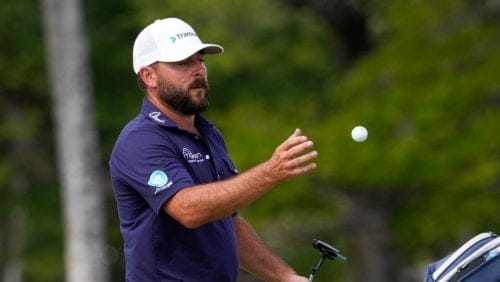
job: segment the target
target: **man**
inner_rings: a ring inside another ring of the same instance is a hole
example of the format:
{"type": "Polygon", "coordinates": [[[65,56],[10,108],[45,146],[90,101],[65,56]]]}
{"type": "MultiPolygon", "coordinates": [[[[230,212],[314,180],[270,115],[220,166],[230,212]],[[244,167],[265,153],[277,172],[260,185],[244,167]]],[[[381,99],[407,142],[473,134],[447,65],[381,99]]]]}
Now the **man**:
{"type": "Polygon", "coordinates": [[[278,147],[269,159],[243,173],[239,174],[229,157],[222,137],[217,129],[199,114],[208,107],[208,93],[207,70],[204,63],[204,55],[222,53],[223,49],[220,45],[202,43],[195,32],[188,24],[177,18],[168,18],[151,23],[137,36],[133,51],[133,66],[139,82],[145,93],[141,113],[123,129],[115,145],[110,161],[111,176],[120,219],[120,225],[125,244],[126,270],[126,281],[236,281],[239,267],[266,281],[309,281],[304,277],[300,276],[267,247],[259,238],[247,222],[238,215],[238,211],[259,198],[279,182],[307,173],[315,168],[316,164],[311,162],[318,154],[310,148],[314,145],[298,129],[278,147]]]}

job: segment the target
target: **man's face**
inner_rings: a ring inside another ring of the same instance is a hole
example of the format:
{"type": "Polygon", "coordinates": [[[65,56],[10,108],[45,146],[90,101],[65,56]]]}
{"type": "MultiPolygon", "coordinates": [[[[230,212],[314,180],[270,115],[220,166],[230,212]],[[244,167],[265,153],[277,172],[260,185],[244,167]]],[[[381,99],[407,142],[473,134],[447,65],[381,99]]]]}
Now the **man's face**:
{"type": "Polygon", "coordinates": [[[172,63],[160,63],[156,67],[158,74],[158,95],[161,101],[174,110],[185,115],[191,115],[202,112],[208,108],[209,104],[208,99],[209,85],[208,85],[206,68],[204,62],[204,56],[201,54],[196,54],[183,61],[172,63]]]}
{"type": "Polygon", "coordinates": [[[158,94],[160,99],[172,109],[185,115],[192,115],[203,112],[208,108],[209,104],[208,100],[209,88],[207,80],[202,77],[197,77],[185,88],[178,87],[166,79],[159,77],[158,82],[158,94]]]}

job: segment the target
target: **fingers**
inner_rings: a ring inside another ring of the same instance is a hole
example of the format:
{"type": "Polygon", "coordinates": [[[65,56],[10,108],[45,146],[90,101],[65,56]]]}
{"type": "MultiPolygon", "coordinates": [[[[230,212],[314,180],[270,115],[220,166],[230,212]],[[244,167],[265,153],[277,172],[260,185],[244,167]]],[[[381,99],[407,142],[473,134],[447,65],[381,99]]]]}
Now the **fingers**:
{"type": "Polygon", "coordinates": [[[316,151],[312,151],[300,156],[295,158],[290,162],[289,169],[287,172],[287,178],[307,173],[312,170],[313,170],[317,167],[316,163],[310,161],[317,157],[318,153],[316,151]]]}
{"type": "Polygon", "coordinates": [[[293,172],[297,175],[306,173],[316,168],[317,167],[316,163],[310,163],[305,166],[299,167],[296,168],[296,171],[293,172]]]}
{"type": "Polygon", "coordinates": [[[289,150],[294,146],[298,144],[306,142],[308,139],[307,137],[302,135],[300,129],[295,129],[295,130],[292,135],[285,140],[277,149],[278,150],[285,150],[285,151],[289,150]]]}
{"type": "Polygon", "coordinates": [[[298,143],[294,145],[287,150],[289,156],[293,158],[294,158],[301,154],[303,152],[314,146],[313,142],[309,140],[307,140],[301,143],[298,143]]]}
{"type": "Polygon", "coordinates": [[[293,158],[293,162],[295,167],[298,167],[303,165],[304,164],[308,163],[312,160],[317,157],[318,154],[317,151],[311,151],[306,154],[293,158]]]}
{"type": "Polygon", "coordinates": [[[276,150],[270,161],[273,173],[278,179],[287,179],[297,175],[306,173],[316,168],[316,164],[311,162],[315,158],[319,155],[316,150],[311,150],[314,145],[312,141],[302,134],[300,129],[296,129],[291,136],[288,137],[276,150]]]}
{"type": "Polygon", "coordinates": [[[294,137],[302,135],[301,134],[301,130],[302,129],[299,128],[295,129],[295,130],[291,137],[294,137]]]}
{"type": "Polygon", "coordinates": [[[283,143],[280,149],[282,150],[285,158],[294,159],[296,166],[308,161],[317,156],[317,152],[315,151],[310,154],[304,156],[298,157],[304,152],[309,149],[313,147],[313,141],[309,140],[306,136],[301,135],[301,129],[296,129],[294,133],[283,143]]]}

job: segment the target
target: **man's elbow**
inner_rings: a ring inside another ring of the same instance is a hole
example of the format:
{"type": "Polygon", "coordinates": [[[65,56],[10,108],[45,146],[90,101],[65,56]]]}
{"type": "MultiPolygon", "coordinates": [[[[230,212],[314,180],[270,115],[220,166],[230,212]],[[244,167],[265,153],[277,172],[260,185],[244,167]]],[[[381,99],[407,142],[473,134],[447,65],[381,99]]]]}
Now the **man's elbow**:
{"type": "Polygon", "coordinates": [[[189,229],[195,229],[201,226],[214,220],[213,215],[208,208],[203,208],[199,201],[196,201],[196,197],[194,200],[191,193],[191,189],[184,189],[180,191],[164,204],[163,209],[166,214],[167,214],[183,226],[189,229]]]}
{"type": "Polygon", "coordinates": [[[195,229],[205,224],[205,222],[198,218],[193,216],[182,216],[184,217],[173,218],[179,223],[186,228],[191,229],[195,229]]]}
{"type": "Polygon", "coordinates": [[[166,204],[164,207],[163,211],[180,224],[186,228],[191,229],[195,229],[205,224],[206,220],[199,215],[198,213],[190,211],[185,207],[180,207],[174,208],[170,205],[166,204]]]}

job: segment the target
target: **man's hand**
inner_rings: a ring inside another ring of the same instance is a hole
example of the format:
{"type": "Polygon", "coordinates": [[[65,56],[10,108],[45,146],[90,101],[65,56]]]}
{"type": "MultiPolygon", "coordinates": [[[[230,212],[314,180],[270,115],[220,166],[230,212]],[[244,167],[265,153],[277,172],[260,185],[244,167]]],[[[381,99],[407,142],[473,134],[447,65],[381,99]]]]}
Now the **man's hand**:
{"type": "Polygon", "coordinates": [[[291,276],[286,280],[284,281],[289,282],[308,282],[309,280],[308,278],[297,275],[293,275],[291,276]]]}
{"type": "Polygon", "coordinates": [[[286,180],[298,175],[304,174],[316,168],[316,163],[310,163],[311,160],[317,157],[318,153],[315,151],[309,151],[313,146],[313,142],[303,135],[301,133],[301,129],[296,129],[294,133],[289,137],[280,145],[276,149],[273,155],[265,164],[270,177],[278,181],[286,180]]]}

